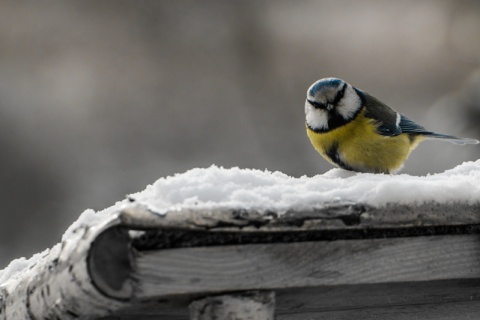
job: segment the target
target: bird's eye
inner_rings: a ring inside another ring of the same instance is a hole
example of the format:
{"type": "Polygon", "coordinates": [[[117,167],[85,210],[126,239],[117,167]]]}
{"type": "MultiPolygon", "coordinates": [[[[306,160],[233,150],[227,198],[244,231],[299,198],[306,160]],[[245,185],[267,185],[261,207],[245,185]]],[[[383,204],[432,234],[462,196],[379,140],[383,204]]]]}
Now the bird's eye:
{"type": "Polygon", "coordinates": [[[343,91],[339,91],[338,94],[338,99],[339,99],[343,98],[344,94],[344,91],[342,90],[343,91]]]}

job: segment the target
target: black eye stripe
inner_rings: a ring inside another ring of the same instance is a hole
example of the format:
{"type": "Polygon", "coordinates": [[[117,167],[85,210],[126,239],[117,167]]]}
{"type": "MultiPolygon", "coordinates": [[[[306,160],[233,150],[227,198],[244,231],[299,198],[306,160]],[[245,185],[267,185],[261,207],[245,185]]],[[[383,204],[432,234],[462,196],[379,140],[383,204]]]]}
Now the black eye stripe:
{"type": "Polygon", "coordinates": [[[343,97],[347,87],[347,83],[344,83],[344,84],[341,90],[338,92],[337,93],[334,100],[333,104],[336,105],[343,97]]]}
{"type": "Polygon", "coordinates": [[[325,109],[326,109],[326,105],[322,103],[308,99],[307,98],[308,103],[312,105],[314,108],[325,109]]]}

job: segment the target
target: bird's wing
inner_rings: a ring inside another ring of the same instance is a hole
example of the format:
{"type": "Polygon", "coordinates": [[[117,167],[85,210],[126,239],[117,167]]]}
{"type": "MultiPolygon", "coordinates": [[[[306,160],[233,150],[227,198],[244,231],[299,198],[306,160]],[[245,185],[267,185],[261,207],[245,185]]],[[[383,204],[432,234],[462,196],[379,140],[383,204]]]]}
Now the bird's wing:
{"type": "Polygon", "coordinates": [[[410,134],[419,134],[427,138],[444,140],[452,143],[461,145],[468,144],[476,144],[480,143],[479,140],[467,138],[463,138],[444,134],[436,133],[428,130],[422,126],[414,122],[404,115],[397,112],[376,98],[364,92],[357,89],[357,91],[361,96],[366,109],[365,116],[376,121],[379,127],[377,127],[379,134],[386,136],[396,136],[403,133],[410,134]]]}
{"type": "Polygon", "coordinates": [[[430,132],[420,125],[411,120],[404,115],[400,113],[400,119],[399,126],[400,128],[403,133],[419,133],[423,134],[430,133],[430,132]]]}
{"type": "Polygon", "coordinates": [[[439,139],[455,144],[459,145],[472,144],[477,144],[480,142],[475,139],[458,137],[450,135],[438,133],[430,131],[419,125],[402,114],[401,115],[401,120],[399,125],[403,133],[420,134],[427,138],[434,139],[439,139]]]}
{"type": "Polygon", "coordinates": [[[401,126],[402,125],[401,121],[403,116],[398,113],[376,98],[367,93],[363,92],[364,103],[366,110],[365,116],[374,120],[378,123],[378,130],[381,135],[388,136],[396,136],[401,134],[403,130],[401,126]]]}

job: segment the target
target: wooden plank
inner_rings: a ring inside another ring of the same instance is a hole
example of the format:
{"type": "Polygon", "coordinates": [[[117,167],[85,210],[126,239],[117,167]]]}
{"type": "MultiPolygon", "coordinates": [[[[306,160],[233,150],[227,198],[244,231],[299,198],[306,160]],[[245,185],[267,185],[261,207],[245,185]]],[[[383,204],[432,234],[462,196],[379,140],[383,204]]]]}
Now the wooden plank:
{"type": "Polygon", "coordinates": [[[333,285],[377,283],[411,281],[425,281],[455,279],[473,279],[480,278],[480,243],[478,235],[464,235],[460,236],[443,236],[358,240],[346,240],[315,242],[265,244],[241,246],[200,247],[153,251],[140,253],[134,262],[135,288],[135,296],[139,299],[148,299],[185,294],[208,294],[241,290],[262,290],[333,285]]]}
{"type": "MultiPolygon", "coordinates": [[[[350,285],[328,286],[283,289],[276,292],[276,313],[277,319],[285,320],[298,319],[373,319],[437,319],[475,319],[472,314],[479,314],[480,300],[480,279],[461,279],[436,281],[350,285]]],[[[177,297],[170,300],[164,300],[153,303],[145,303],[126,309],[118,310],[113,316],[101,320],[151,320],[156,319],[189,320],[187,305],[190,298],[184,297],[177,297]]]]}
{"type": "Polygon", "coordinates": [[[365,308],[404,307],[414,305],[439,304],[465,302],[480,302],[480,279],[461,279],[457,280],[446,280],[422,282],[404,282],[373,284],[355,285],[325,286],[318,287],[285,289],[277,291],[277,297],[278,305],[277,310],[279,314],[292,314],[304,312],[327,312],[343,310],[354,310],[365,308]]]}
{"type": "Polygon", "coordinates": [[[478,303],[466,302],[460,302],[462,303],[426,305],[414,305],[406,307],[396,307],[370,308],[366,307],[361,309],[353,310],[342,310],[318,313],[314,312],[304,312],[296,314],[281,315],[277,315],[276,320],[327,320],[331,319],[354,320],[378,320],[382,319],[395,320],[410,320],[414,319],[423,320],[467,320],[478,319],[480,312],[480,306],[478,303]]]}
{"type": "Polygon", "coordinates": [[[344,201],[323,203],[304,209],[293,208],[283,213],[271,211],[263,212],[238,208],[186,209],[185,208],[163,213],[158,213],[141,205],[133,205],[120,211],[119,218],[123,224],[131,228],[144,229],[171,229],[194,230],[254,232],[277,231],[357,229],[370,228],[393,228],[429,226],[473,225],[480,224],[480,202],[472,204],[459,202],[449,203],[442,203],[432,202],[420,204],[404,204],[390,203],[380,207],[375,207],[367,204],[344,201]]]}

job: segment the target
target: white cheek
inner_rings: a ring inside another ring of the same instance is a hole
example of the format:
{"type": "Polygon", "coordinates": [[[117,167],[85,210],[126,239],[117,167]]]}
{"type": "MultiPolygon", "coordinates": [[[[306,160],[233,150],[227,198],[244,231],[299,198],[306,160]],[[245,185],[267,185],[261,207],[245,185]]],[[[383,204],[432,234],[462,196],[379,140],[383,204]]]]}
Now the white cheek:
{"type": "Polygon", "coordinates": [[[361,106],[362,103],[360,98],[356,92],[349,86],[346,91],[344,97],[341,101],[337,107],[337,112],[345,119],[352,119],[355,114],[361,106]]]}
{"type": "Polygon", "coordinates": [[[325,130],[328,129],[328,113],[326,110],[316,109],[313,107],[307,102],[306,101],[305,106],[306,121],[309,126],[314,129],[321,129],[325,130]]]}

